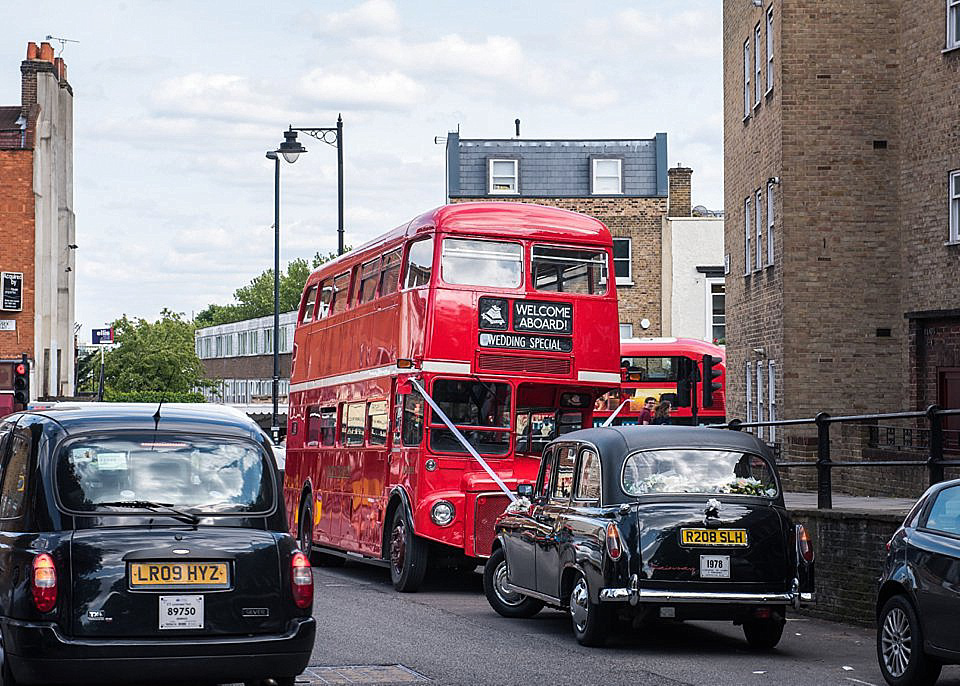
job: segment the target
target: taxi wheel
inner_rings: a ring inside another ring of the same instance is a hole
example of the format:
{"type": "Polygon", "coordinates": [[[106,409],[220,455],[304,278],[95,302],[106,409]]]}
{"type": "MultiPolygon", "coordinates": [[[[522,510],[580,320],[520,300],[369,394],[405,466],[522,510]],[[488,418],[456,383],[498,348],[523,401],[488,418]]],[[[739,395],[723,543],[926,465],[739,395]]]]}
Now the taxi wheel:
{"type": "Polygon", "coordinates": [[[537,614],[544,606],[543,602],[516,592],[506,590],[504,583],[507,579],[507,566],[505,554],[502,548],[498,548],[491,555],[484,568],[483,581],[484,591],[487,599],[492,608],[500,615],[510,618],[528,618],[537,614]]]}
{"type": "Polygon", "coordinates": [[[610,627],[611,616],[608,608],[599,603],[593,603],[590,598],[589,587],[584,576],[578,575],[569,598],[569,604],[574,636],[581,645],[590,646],[601,646],[605,643],[610,627]]]}
{"type": "Polygon", "coordinates": [[[395,512],[390,532],[389,545],[391,579],[395,590],[402,592],[416,592],[422,583],[427,568],[428,547],[426,542],[415,534],[405,509],[402,505],[395,512]]]}
{"type": "Polygon", "coordinates": [[[921,686],[935,683],[940,674],[942,665],[923,652],[923,638],[919,618],[907,597],[900,595],[891,598],[885,603],[878,618],[877,639],[877,655],[882,675],[891,686],[921,686]]]}
{"type": "Polygon", "coordinates": [[[748,644],[754,651],[770,651],[780,642],[785,625],[785,619],[766,619],[764,620],[748,620],[743,622],[743,630],[748,644]]]}

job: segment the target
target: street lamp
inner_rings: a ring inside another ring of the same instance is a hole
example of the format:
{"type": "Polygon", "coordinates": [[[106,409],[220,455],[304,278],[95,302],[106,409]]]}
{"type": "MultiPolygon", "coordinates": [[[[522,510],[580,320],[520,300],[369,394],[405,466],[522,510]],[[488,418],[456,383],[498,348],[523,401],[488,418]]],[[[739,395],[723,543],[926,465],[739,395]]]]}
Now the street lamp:
{"type": "Polygon", "coordinates": [[[277,150],[268,151],[265,156],[275,162],[274,253],[274,308],[272,409],[271,432],[275,444],[279,441],[278,411],[279,370],[279,262],[280,240],[280,157],[292,164],[307,150],[297,140],[298,132],[302,132],[337,148],[338,156],[338,255],[344,254],[343,201],[343,187],[342,118],[339,114],[336,127],[316,128],[296,128],[291,126],[284,133],[284,140],[277,150]]]}

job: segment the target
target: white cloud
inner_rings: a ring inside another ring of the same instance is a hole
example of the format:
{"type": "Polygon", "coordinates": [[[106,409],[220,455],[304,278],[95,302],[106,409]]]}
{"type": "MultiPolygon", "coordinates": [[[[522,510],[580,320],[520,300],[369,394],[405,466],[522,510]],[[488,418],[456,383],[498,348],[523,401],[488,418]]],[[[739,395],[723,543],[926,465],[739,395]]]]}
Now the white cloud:
{"type": "Polygon", "coordinates": [[[349,70],[326,68],[315,68],[300,79],[298,91],[301,97],[314,103],[336,108],[351,109],[386,109],[411,106],[424,96],[425,88],[413,79],[398,71],[380,72],[370,72],[360,69],[349,70]]]}
{"type": "Polygon", "coordinates": [[[339,34],[343,32],[382,33],[390,33],[398,30],[401,22],[395,3],[391,0],[368,0],[345,12],[337,12],[316,16],[314,22],[316,35],[339,34]]]}

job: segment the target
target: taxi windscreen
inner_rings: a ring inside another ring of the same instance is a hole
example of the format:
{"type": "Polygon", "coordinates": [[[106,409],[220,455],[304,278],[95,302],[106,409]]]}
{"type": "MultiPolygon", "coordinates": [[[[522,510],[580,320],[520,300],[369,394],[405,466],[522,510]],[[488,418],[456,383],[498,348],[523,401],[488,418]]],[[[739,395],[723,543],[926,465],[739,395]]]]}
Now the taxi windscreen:
{"type": "Polygon", "coordinates": [[[56,463],[56,482],[61,503],[69,510],[87,512],[125,512],[148,511],[157,507],[179,508],[197,514],[265,513],[274,507],[274,487],[271,469],[264,452],[255,444],[205,436],[168,436],[146,434],[142,435],[96,435],[69,442],[59,452],[56,463]]]}
{"type": "Polygon", "coordinates": [[[629,496],[668,493],[720,494],[776,497],[778,492],[776,479],[769,463],[762,456],[735,451],[696,449],[667,449],[643,451],[631,454],[625,461],[622,474],[622,489],[629,496]]]}

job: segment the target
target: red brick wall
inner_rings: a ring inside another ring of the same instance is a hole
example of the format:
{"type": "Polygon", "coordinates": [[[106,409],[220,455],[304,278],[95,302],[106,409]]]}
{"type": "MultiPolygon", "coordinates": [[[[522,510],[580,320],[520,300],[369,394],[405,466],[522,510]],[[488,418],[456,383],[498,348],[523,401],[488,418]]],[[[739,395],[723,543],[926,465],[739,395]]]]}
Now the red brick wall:
{"type": "Polygon", "coordinates": [[[33,358],[35,273],[34,266],[35,236],[34,225],[35,207],[33,189],[33,150],[0,150],[0,271],[23,272],[23,310],[19,312],[0,311],[0,318],[16,320],[16,331],[0,331],[0,358],[14,358],[25,352],[33,358]]]}

